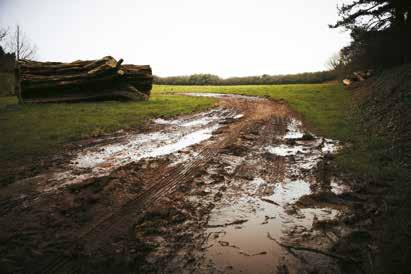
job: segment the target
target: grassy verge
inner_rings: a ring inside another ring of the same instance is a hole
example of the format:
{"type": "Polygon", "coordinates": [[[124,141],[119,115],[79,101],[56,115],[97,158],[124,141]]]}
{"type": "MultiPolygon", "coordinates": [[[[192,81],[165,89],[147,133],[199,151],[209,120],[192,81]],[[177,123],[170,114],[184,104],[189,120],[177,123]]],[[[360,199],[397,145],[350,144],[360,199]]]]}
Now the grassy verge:
{"type": "Polygon", "coordinates": [[[293,109],[302,115],[304,120],[308,123],[315,132],[321,135],[345,141],[349,140],[351,136],[351,125],[346,118],[346,112],[351,100],[351,96],[349,92],[345,91],[341,85],[337,84],[301,84],[297,85],[267,85],[245,86],[169,86],[163,85],[154,87],[154,90],[159,93],[164,92],[203,92],[226,93],[263,96],[268,96],[277,99],[285,99],[293,109]]]}
{"type": "Polygon", "coordinates": [[[108,102],[69,104],[18,105],[15,97],[0,97],[0,161],[18,159],[24,156],[33,156],[53,151],[66,142],[97,136],[101,134],[114,132],[120,129],[136,127],[140,126],[145,122],[154,117],[168,117],[203,110],[215,104],[215,99],[165,95],[154,93],[148,102],[108,102]]]}

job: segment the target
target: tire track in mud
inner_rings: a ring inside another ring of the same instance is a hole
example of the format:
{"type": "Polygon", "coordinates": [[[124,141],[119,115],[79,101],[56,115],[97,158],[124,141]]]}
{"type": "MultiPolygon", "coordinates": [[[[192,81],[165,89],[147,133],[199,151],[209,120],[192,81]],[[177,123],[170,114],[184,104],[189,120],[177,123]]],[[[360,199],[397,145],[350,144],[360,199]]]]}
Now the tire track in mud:
{"type": "MultiPolygon", "coordinates": [[[[201,164],[205,164],[216,153],[210,153],[210,151],[206,151],[206,153],[202,153],[203,163],[193,162],[190,166],[183,168],[178,168],[181,170],[171,170],[170,173],[178,174],[171,179],[168,174],[160,176],[165,179],[163,179],[144,193],[136,197],[116,212],[112,213],[89,229],[81,234],[77,241],[95,242],[98,241],[104,243],[104,237],[112,236],[109,232],[121,232],[126,233],[126,229],[121,229],[118,224],[126,224],[127,228],[135,217],[133,213],[142,209],[149,204],[154,202],[159,198],[168,193],[179,183],[183,183],[190,178],[195,168],[199,168],[201,164]]],[[[64,256],[59,256],[53,260],[43,268],[35,273],[54,273],[63,270],[74,270],[78,267],[70,265],[71,258],[64,256]]]]}
{"type": "MultiPolygon", "coordinates": [[[[27,193],[27,195],[23,195],[23,197],[15,197],[8,199],[3,200],[5,201],[0,202],[0,217],[6,216],[8,214],[14,209],[24,204],[33,203],[37,199],[41,197],[46,197],[49,195],[55,195],[60,192],[64,190],[64,186],[53,191],[41,192],[40,191],[36,192],[27,193]]],[[[228,119],[232,119],[238,112],[233,108],[227,109],[221,117],[222,120],[228,119]]],[[[30,180],[35,182],[39,178],[45,175],[39,175],[32,178],[27,178],[15,183],[18,184],[31,184],[30,180]]],[[[88,179],[83,179],[86,180],[88,179]]]]}
{"type": "MultiPolygon", "coordinates": [[[[2,200],[0,203],[0,217],[3,217],[10,213],[13,209],[17,208],[25,203],[27,203],[32,202],[38,198],[42,195],[44,195],[43,193],[30,191],[29,193],[23,194],[18,190],[14,191],[19,193],[20,197],[14,197],[2,200]]],[[[26,180],[29,180],[33,178],[28,178],[22,180],[18,182],[15,183],[18,184],[24,184],[26,180]]]]}
{"type": "MultiPolygon", "coordinates": [[[[104,242],[104,237],[111,236],[109,233],[115,230],[125,232],[117,226],[120,224],[125,224],[129,225],[128,219],[133,219],[134,217],[133,212],[140,210],[163,195],[165,195],[180,182],[181,183],[185,182],[184,179],[189,179],[188,176],[192,175],[194,168],[199,168],[202,163],[194,162],[186,167],[173,169],[168,172],[172,174],[178,174],[173,177],[166,176],[170,174],[161,175],[161,180],[147,191],[139,195],[115,212],[108,215],[92,227],[80,234],[77,241],[84,241],[88,242],[99,241],[104,242]]],[[[54,273],[67,267],[69,271],[74,266],[69,266],[71,258],[64,256],[59,256],[35,273],[54,273]]],[[[204,153],[200,153],[203,158],[201,162],[209,161],[213,154],[209,150],[204,153]]]]}
{"type": "Polygon", "coordinates": [[[0,217],[7,215],[8,213],[16,207],[17,207],[19,203],[21,203],[25,201],[24,199],[9,199],[11,200],[6,200],[1,202],[0,205],[0,217]]]}
{"type": "Polygon", "coordinates": [[[25,204],[30,203],[32,203],[37,199],[48,194],[39,192],[34,192],[36,193],[31,193],[27,195],[24,195],[24,197],[19,197],[15,198],[15,197],[8,199],[6,199],[0,203],[0,217],[4,217],[10,213],[15,209],[20,207],[25,204]]]}
{"type": "MultiPolygon", "coordinates": [[[[82,243],[86,248],[89,244],[89,251],[102,250],[107,248],[105,239],[121,234],[126,236],[130,225],[135,219],[137,215],[142,213],[144,209],[162,197],[173,191],[179,184],[183,184],[193,179],[197,172],[198,172],[219,153],[221,149],[235,142],[238,138],[242,130],[248,127],[257,120],[261,120],[262,116],[266,119],[271,119],[274,117],[275,122],[272,126],[279,130],[284,130],[284,126],[286,122],[285,118],[281,116],[274,116],[274,111],[275,104],[266,100],[265,105],[267,101],[272,112],[261,114],[261,110],[256,110],[257,116],[249,113],[249,117],[245,117],[243,121],[229,125],[227,130],[228,134],[221,140],[203,149],[199,154],[196,159],[188,164],[181,164],[173,167],[169,167],[165,172],[151,179],[151,187],[144,192],[136,196],[119,209],[109,214],[101,219],[91,227],[80,232],[75,242],[69,250],[74,251],[77,247],[77,243],[82,243]]],[[[35,273],[69,273],[78,272],[80,266],[76,264],[76,258],[65,255],[59,255],[41,265],[35,273]]],[[[260,134],[261,138],[267,138],[266,134],[260,134]]],[[[237,108],[240,102],[234,102],[237,108]]],[[[247,110],[253,109],[248,107],[247,110]]]]}

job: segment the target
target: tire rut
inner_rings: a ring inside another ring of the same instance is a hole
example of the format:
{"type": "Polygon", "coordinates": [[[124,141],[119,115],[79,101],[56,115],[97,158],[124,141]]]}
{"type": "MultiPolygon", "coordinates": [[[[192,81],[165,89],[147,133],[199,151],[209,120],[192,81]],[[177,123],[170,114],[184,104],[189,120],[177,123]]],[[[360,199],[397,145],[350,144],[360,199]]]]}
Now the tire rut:
{"type": "MultiPolygon", "coordinates": [[[[192,180],[193,176],[217,154],[220,149],[237,139],[241,130],[249,124],[248,121],[239,123],[229,130],[229,134],[216,144],[202,150],[197,157],[199,158],[186,165],[179,165],[171,168],[164,173],[151,180],[151,187],[143,193],[135,197],[118,210],[109,214],[100,221],[80,234],[71,248],[72,251],[77,247],[77,243],[82,242],[86,245],[91,244],[93,250],[101,249],[104,244],[104,239],[120,234],[126,235],[129,225],[133,223],[137,215],[141,213],[147,207],[162,197],[173,191],[177,185],[185,183],[192,180]],[[122,227],[118,224],[125,224],[122,227]]],[[[74,273],[79,271],[78,267],[74,264],[76,259],[66,255],[59,255],[41,266],[35,273],[74,273]]]]}

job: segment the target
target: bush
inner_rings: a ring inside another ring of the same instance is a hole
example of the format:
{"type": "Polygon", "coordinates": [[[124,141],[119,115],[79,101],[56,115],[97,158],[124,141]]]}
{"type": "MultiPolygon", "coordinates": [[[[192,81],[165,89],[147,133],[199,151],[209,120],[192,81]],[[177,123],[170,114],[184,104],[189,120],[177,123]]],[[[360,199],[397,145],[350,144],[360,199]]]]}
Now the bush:
{"type": "Polygon", "coordinates": [[[13,74],[9,73],[0,73],[0,96],[9,96],[14,94],[14,78],[13,74]]]}

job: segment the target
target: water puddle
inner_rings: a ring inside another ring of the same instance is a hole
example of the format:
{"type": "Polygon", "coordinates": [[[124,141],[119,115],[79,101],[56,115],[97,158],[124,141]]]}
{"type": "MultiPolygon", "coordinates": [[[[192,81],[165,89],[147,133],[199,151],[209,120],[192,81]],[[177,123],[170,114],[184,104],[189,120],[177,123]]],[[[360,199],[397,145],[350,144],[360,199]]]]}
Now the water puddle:
{"type": "MultiPolygon", "coordinates": [[[[211,212],[205,234],[207,238],[204,248],[206,248],[203,270],[227,273],[274,273],[279,266],[288,261],[288,270],[292,273],[300,273],[296,262],[289,263],[290,255],[279,245],[268,237],[269,236],[279,241],[292,241],[296,239],[303,241],[311,236],[314,224],[320,220],[332,220],[339,214],[339,210],[328,208],[307,208],[301,209],[293,205],[302,197],[312,193],[311,187],[315,178],[310,172],[319,162],[326,153],[335,153],[339,147],[338,142],[313,135],[309,140],[302,140],[305,133],[301,128],[302,124],[298,120],[292,119],[288,124],[286,134],[277,138],[281,142],[276,144],[264,145],[253,155],[238,157],[224,163],[224,169],[235,175],[238,166],[246,163],[261,166],[261,155],[267,152],[285,160],[284,176],[279,179],[275,177],[265,180],[258,176],[248,179],[233,179],[229,182],[224,182],[224,192],[221,199],[215,199],[215,207],[211,212]]],[[[332,187],[336,192],[347,191],[343,185],[333,182],[332,187]]],[[[220,185],[209,188],[209,192],[213,193],[218,196],[217,188],[221,189],[220,185]]],[[[331,261],[329,269],[338,273],[336,264],[331,261]]],[[[265,170],[259,170],[264,175],[265,170]]]]}
{"type": "Polygon", "coordinates": [[[288,124],[287,127],[287,132],[283,137],[283,139],[298,139],[303,137],[304,133],[301,131],[302,123],[301,121],[295,119],[291,119],[288,124]]]}
{"type": "Polygon", "coordinates": [[[203,129],[199,129],[185,134],[181,131],[167,132],[157,132],[150,134],[143,134],[134,136],[131,138],[124,144],[115,144],[106,146],[99,151],[94,151],[83,153],[74,160],[73,166],[77,168],[92,168],[107,169],[107,167],[118,166],[124,165],[133,161],[137,161],[144,158],[156,157],[173,153],[187,147],[201,142],[210,138],[213,131],[219,128],[219,125],[213,125],[203,129]]]}
{"type": "Polygon", "coordinates": [[[250,101],[252,101],[267,100],[261,97],[244,95],[234,94],[213,93],[182,93],[182,95],[198,97],[208,97],[226,99],[231,99],[229,98],[245,100],[250,101]]]}
{"type": "Polygon", "coordinates": [[[187,117],[172,120],[156,119],[152,122],[163,126],[162,130],[156,132],[139,134],[130,134],[120,137],[116,140],[111,140],[110,144],[99,145],[84,149],[74,158],[69,166],[69,170],[58,172],[48,176],[48,181],[54,184],[43,191],[51,191],[65,186],[71,184],[77,183],[89,178],[97,177],[106,175],[116,168],[141,159],[176,154],[174,165],[189,160],[197,155],[186,150],[186,149],[193,145],[198,144],[211,138],[214,131],[222,127],[225,121],[231,121],[234,119],[239,119],[243,116],[232,109],[217,108],[207,112],[187,117]]]}
{"type": "Polygon", "coordinates": [[[267,232],[277,235],[281,233],[281,227],[278,222],[273,222],[276,218],[280,218],[279,208],[275,205],[268,204],[259,199],[248,196],[244,196],[239,198],[231,204],[225,207],[215,209],[209,221],[209,226],[228,223],[235,223],[236,220],[242,220],[247,222],[237,225],[232,225],[225,227],[212,227],[207,229],[208,235],[211,235],[208,240],[207,259],[219,271],[231,273],[237,273],[241,270],[242,273],[269,273],[273,270],[272,266],[278,264],[278,261],[281,256],[280,251],[273,243],[267,239],[267,232]]]}
{"type": "Polygon", "coordinates": [[[284,144],[282,144],[278,146],[272,146],[267,148],[267,151],[275,155],[282,156],[286,156],[295,155],[299,153],[305,153],[306,151],[306,149],[302,146],[292,146],[284,144]]]}

